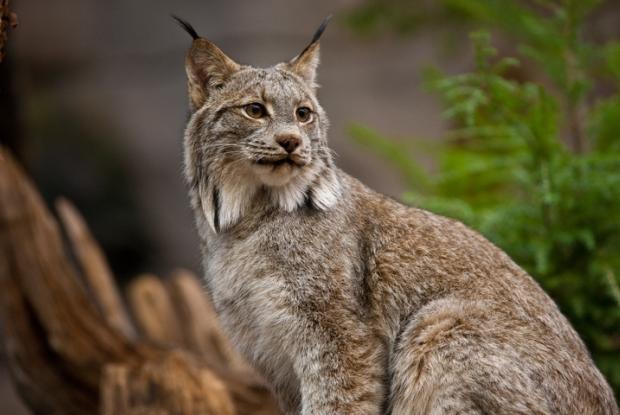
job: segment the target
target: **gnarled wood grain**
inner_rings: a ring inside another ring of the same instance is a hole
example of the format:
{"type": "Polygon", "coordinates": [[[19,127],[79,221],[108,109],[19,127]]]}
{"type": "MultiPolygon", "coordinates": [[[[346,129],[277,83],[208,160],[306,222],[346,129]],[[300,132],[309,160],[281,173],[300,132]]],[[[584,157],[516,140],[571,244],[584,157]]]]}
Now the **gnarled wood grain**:
{"type": "MultiPolygon", "coordinates": [[[[199,291],[200,282],[189,272],[175,273],[168,285],[154,276],[149,277],[149,293],[157,292],[144,306],[144,293],[137,295],[131,308],[151,310],[156,316],[165,316],[149,322],[148,337],[140,338],[125,311],[125,307],[103,255],[77,211],[66,202],[59,202],[59,210],[80,266],[86,277],[82,279],[67,255],[58,223],[46,208],[35,188],[5,149],[0,148],[0,316],[4,332],[4,344],[14,383],[25,402],[37,414],[199,414],[277,414],[276,405],[267,390],[233,350],[219,328],[216,317],[207,297],[199,291]]],[[[138,316],[144,330],[145,316],[138,316]]]]}

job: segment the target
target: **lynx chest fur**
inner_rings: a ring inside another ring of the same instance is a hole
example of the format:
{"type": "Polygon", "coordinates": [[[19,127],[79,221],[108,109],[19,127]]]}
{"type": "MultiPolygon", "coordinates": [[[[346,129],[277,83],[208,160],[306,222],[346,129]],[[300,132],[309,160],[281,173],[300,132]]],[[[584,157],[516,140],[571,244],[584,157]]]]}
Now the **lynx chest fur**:
{"type": "MultiPolygon", "coordinates": [[[[293,310],[304,307],[311,301],[314,307],[319,307],[319,302],[327,302],[333,285],[345,283],[342,279],[326,277],[343,274],[343,270],[353,269],[353,258],[349,257],[344,262],[331,260],[336,252],[351,252],[353,241],[348,238],[334,238],[335,231],[311,217],[323,214],[319,212],[313,212],[306,218],[291,214],[268,214],[261,216],[260,223],[252,224],[244,219],[225,235],[214,235],[206,244],[205,266],[207,277],[207,285],[213,294],[215,304],[226,325],[227,315],[240,314],[242,319],[251,319],[252,323],[273,325],[274,335],[281,329],[283,320],[293,310]],[[243,228],[252,226],[252,231],[243,228]]],[[[286,329],[281,335],[288,334],[286,329]]]]}
{"type": "Polygon", "coordinates": [[[319,38],[325,27],[323,23],[308,46],[292,60],[265,69],[237,64],[210,41],[198,36],[189,24],[178,20],[194,39],[186,60],[191,113],[184,139],[185,175],[201,241],[206,283],[222,322],[236,346],[267,381],[285,414],[319,415],[344,414],[619,414],[613,393],[591,359],[578,335],[537,283],[488,240],[458,222],[400,204],[374,192],[335,167],[327,141],[328,119],[316,96],[316,71],[319,59],[319,38]]]}
{"type": "Polygon", "coordinates": [[[207,287],[210,291],[223,326],[240,350],[280,395],[285,395],[283,407],[298,408],[301,398],[300,385],[290,352],[299,348],[295,345],[304,335],[306,319],[320,319],[346,301],[346,307],[357,312],[353,317],[358,325],[365,325],[356,290],[361,290],[356,278],[359,273],[361,260],[359,247],[352,235],[342,235],[337,224],[344,219],[317,211],[311,207],[301,207],[305,215],[269,211],[257,216],[255,220],[242,220],[225,234],[213,234],[206,244],[205,266],[207,287]]]}

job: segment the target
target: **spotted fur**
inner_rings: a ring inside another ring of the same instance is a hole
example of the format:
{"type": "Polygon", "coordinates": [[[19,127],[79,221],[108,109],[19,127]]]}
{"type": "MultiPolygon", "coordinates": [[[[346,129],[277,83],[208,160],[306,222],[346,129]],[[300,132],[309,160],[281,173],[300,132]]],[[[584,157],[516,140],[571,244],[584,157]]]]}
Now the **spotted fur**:
{"type": "Polygon", "coordinates": [[[186,62],[192,115],[185,133],[185,173],[202,245],[206,283],[222,322],[235,344],[268,382],[286,414],[312,415],[343,414],[619,414],[613,395],[575,331],[542,289],[502,251],[463,224],[419,209],[404,206],[373,191],[335,167],[327,142],[327,118],[315,95],[315,78],[319,50],[318,37],[295,59],[266,69],[238,65],[208,40],[196,36],[186,62]],[[298,164],[282,163],[286,155],[275,139],[283,135],[298,137],[300,144],[291,156],[298,164]],[[243,114],[244,106],[254,101],[263,104],[269,116],[257,120],[243,114]],[[313,121],[302,124],[294,114],[301,104],[313,110],[313,121]]]}

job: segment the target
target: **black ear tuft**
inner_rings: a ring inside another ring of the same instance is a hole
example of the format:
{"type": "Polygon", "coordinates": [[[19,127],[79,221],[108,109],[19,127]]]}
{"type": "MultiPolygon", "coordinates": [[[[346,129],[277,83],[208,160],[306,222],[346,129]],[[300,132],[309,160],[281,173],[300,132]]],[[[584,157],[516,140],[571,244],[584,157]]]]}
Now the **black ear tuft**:
{"type": "Polygon", "coordinates": [[[200,37],[192,26],[186,21],[174,15],[170,15],[179,25],[181,27],[191,36],[194,41],[200,37]]]}
{"type": "Polygon", "coordinates": [[[333,15],[329,14],[323,21],[315,33],[312,39],[311,44],[316,42],[319,40],[326,28],[333,15]]]}
{"type": "Polygon", "coordinates": [[[328,24],[332,17],[331,13],[323,21],[313,36],[312,40],[311,41],[298,56],[299,57],[303,56],[311,47],[317,43],[325,30],[328,24]]]}

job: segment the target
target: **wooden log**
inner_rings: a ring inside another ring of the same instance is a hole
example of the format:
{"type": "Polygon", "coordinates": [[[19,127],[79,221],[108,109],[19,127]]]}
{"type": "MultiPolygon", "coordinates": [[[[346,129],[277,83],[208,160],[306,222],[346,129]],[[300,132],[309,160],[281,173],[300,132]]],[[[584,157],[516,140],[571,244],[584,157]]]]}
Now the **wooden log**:
{"type": "Polygon", "coordinates": [[[183,338],[180,327],[180,322],[176,314],[176,311],[165,284],[157,276],[150,274],[142,274],[134,279],[129,286],[127,295],[130,308],[142,335],[156,344],[161,346],[168,347],[179,346],[183,344],[183,338]]]}
{"type": "Polygon", "coordinates": [[[82,275],[85,277],[91,293],[106,322],[129,338],[135,338],[136,333],[126,311],[112,274],[102,251],[96,243],[82,217],[74,206],[66,199],[60,198],[55,205],[67,233],[73,250],[81,267],[82,275]]]}
{"type": "Polygon", "coordinates": [[[109,365],[105,370],[102,385],[103,406],[101,414],[106,415],[126,414],[130,415],[158,413],[164,414],[177,413],[181,414],[232,415],[236,413],[225,384],[215,375],[209,371],[201,371],[196,374],[192,373],[187,357],[175,352],[166,354],[161,361],[152,360],[143,365],[131,367],[120,365],[109,365]],[[177,374],[174,378],[169,377],[171,373],[177,374]]]}
{"type": "MultiPolygon", "coordinates": [[[[90,300],[66,254],[57,223],[47,210],[33,186],[7,152],[0,147],[0,318],[5,334],[4,341],[12,377],[21,396],[35,414],[90,414],[97,413],[126,415],[143,414],[249,414],[274,415],[279,413],[269,392],[256,377],[242,375],[223,364],[216,369],[207,367],[204,359],[197,358],[182,350],[183,336],[161,335],[172,343],[167,347],[156,347],[150,342],[130,340],[121,330],[113,328],[90,300]]],[[[199,317],[199,313],[193,311],[187,314],[199,317]]],[[[167,309],[175,309],[169,303],[167,309]]]]}
{"type": "Polygon", "coordinates": [[[105,415],[128,414],[130,410],[128,376],[128,367],[118,364],[110,364],[105,367],[101,384],[101,415],[105,415]]]}
{"type": "MultiPolygon", "coordinates": [[[[77,385],[73,387],[66,387],[67,380],[62,373],[62,367],[52,360],[54,356],[47,344],[47,340],[42,335],[39,324],[19,285],[12,275],[8,257],[4,256],[5,246],[0,245],[0,318],[2,322],[4,341],[4,351],[11,376],[17,390],[26,404],[36,414],[78,414],[95,413],[97,408],[93,398],[94,390],[87,385],[77,385]]],[[[0,238],[0,244],[6,244],[5,238],[0,238]]]]}
{"type": "MultiPolygon", "coordinates": [[[[0,257],[9,264],[2,267],[9,271],[3,278],[9,279],[23,296],[28,307],[31,311],[32,319],[39,326],[31,327],[43,332],[45,337],[41,346],[56,358],[49,360],[55,370],[64,373],[70,378],[79,379],[79,388],[88,400],[98,395],[101,365],[106,361],[122,359],[130,360],[138,358],[136,347],[102,322],[96,309],[88,299],[72,265],[65,254],[64,247],[56,221],[45,208],[41,199],[30,182],[7,153],[0,151],[0,238],[2,250],[0,257]]],[[[5,327],[15,323],[10,314],[5,317],[5,327]]]]}

